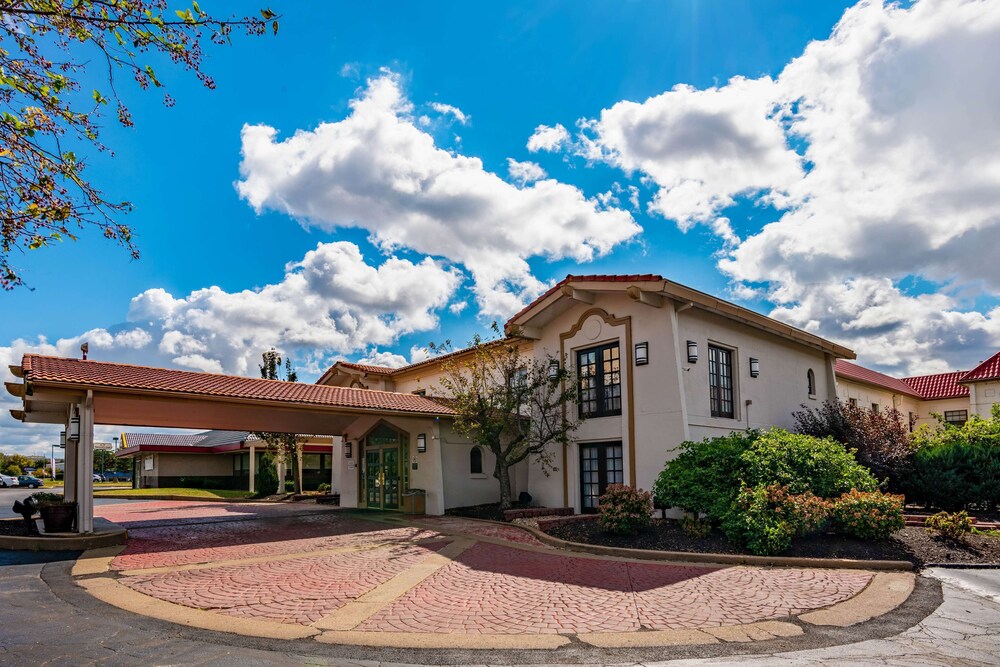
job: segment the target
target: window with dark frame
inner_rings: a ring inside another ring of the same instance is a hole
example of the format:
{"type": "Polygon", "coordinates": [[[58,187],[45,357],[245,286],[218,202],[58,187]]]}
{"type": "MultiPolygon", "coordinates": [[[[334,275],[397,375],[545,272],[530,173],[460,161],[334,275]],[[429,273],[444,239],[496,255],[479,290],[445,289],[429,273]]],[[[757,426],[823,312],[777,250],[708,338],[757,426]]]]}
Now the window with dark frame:
{"type": "Polygon", "coordinates": [[[880,410],[880,407],[878,403],[872,403],[871,406],[871,410],[874,414],[878,414],[880,410]]]}
{"type": "Polygon", "coordinates": [[[809,396],[815,396],[816,392],[816,387],[815,374],[812,369],[808,369],[807,374],[807,388],[809,396]]]}
{"type": "Polygon", "coordinates": [[[853,407],[858,407],[858,399],[856,398],[849,398],[849,404],[853,407]]]}
{"type": "Polygon", "coordinates": [[[621,390],[620,351],[619,344],[615,342],[597,347],[582,350],[577,353],[577,368],[579,380],[579,417],[597,417],[621,415],[621,390]]]}
{"type": "Polygon", "coordinates": [[[478,446],[474,446],[470,452],[470,474],[483,474],[483,454],[482,449],[478,446]]]}
{"type": "Polygon", "coordinates": [[[968,420],[968,410],[954,410],[952,411],[945,411],[943,415],[945,422],[959,427],[965,424],[968,420]]]}
{"type": "Polygon", "coordinates": [[[732,350],[715,346],[708,345],[710,404],[712,417],[735,418],[734,402],[732,350]]]}

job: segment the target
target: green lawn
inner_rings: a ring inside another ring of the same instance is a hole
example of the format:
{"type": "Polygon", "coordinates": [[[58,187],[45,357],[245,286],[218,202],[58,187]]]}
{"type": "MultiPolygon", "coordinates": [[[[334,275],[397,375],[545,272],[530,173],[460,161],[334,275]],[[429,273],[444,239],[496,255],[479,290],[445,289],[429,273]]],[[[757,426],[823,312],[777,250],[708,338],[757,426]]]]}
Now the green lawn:
{"type": "Polygon", "coordinates": [[[253,497],[247,490],[217,490],[182,488],[146,488],[144,489],[112,489],[95,491],[94,497],[132,497],[155,496],[181,496],[193,498],[216,498],[239,499],[253,497]]]}

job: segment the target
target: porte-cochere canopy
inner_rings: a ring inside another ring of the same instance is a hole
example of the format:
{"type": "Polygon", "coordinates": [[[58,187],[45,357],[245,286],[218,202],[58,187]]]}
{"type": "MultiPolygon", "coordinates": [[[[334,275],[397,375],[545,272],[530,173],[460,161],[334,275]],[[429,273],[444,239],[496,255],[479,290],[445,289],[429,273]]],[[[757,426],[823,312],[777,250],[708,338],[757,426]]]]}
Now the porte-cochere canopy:
{"type": "Polygon", "coordinates": [[[19,366],[11,366],[10,371],[23,382],[7,382],[7,391],[22,400],[23,408],[10,411],[13,417],[21,422],[59,424],[72,433],[71,423],[79,417],[79,440],[67,439],[66,464],[66,499],[78,502],[78,531],[87,533],[93,529],[91,465],[93,453],[93,425],[106,425],[288,432],[335,436],[343,433],[359,419],[376,416],[453,417],[454,410],[422,395],[299,383],[124,364],[26,354],[19,366]]]}

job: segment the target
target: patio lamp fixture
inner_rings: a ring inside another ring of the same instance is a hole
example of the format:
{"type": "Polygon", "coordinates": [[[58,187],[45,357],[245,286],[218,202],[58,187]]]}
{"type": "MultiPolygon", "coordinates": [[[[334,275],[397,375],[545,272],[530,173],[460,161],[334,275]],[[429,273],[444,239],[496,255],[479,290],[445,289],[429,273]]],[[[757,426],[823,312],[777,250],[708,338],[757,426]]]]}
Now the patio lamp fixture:
{"type": "Polygon", "coordinates": [[[352,458],[352,442],[349,440],[344,440],[344,456],[348,459],[352,458]]]}
{"type": "Polygon", "coordinates": [[[553,359],[549,361],[547,374],[550,380],[554,380],[558,378],[560,370],[560,364],[558,360],[553,359]]]}
{"type": "Polygon", "coordinates": [[[687,343],[687,348],[688,362],[693,364],[698,362],[698,345],[696,341],[688,340],[687,343]]]}
{"type": "Polygon", "coordinates": [[[760,364],[759,359],[750,356],[749,361],[750,369],[750,373],[751,377],[755,378],[759,376],[760,372],[760,364]]]}
{"type": "Polygon", "coordinates": [[[69,441],[76,442],[80,441],[80,429],[81,421],[79,413],[75,412],[71,418],[67,438],[69,441]]]}
{"type": "Polygon", "coordinates": [[[635,343],[634,352],[634,362],[636,366],[647,365],[649,361],[648,354],[648,342],[635,343]]]}
{"type": "Polygon", "coordinates": [[[61,431],[60,434],[59,445],[57,445],[61,448],[65,448],[66,447],[67,435],[66,431],[61,431]]]}
{"type": "Polygon", "coordinates": [[[417,435],[417,449],[418,453],[426,453],[427,449],[426,440],[426,434],[421,433],[417,435]]]}

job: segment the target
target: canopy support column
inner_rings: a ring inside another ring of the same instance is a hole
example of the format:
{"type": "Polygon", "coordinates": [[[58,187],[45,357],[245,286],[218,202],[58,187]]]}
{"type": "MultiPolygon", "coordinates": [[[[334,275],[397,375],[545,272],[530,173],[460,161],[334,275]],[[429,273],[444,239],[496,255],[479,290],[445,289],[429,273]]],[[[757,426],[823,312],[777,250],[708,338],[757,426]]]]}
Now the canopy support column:
{"type": "Polygon", "coordinates": [[[255,444],[250,444],[249,449],[249,456],[250,460],[249,465],[249,491],[251,494],[255,493],[256,454],[255,444]]]}
{"type": "Polygon", "coordinates": [[[89,389],[80,410],[80,438],[77,446],[76,485],[77,519],[77,533],[93,533],[93,465],[94,443],[94,406],[93,391],[89,389]]]}

